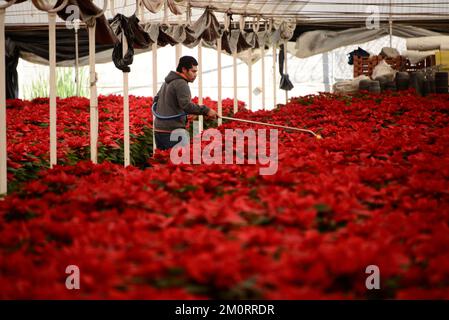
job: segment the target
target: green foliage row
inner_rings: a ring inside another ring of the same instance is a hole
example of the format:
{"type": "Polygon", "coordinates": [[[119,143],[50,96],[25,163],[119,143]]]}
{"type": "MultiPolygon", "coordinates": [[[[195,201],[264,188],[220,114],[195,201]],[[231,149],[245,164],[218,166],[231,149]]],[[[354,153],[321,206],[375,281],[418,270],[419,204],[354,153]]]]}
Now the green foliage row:
{"type": "MultiPolygon", "coordinates": [[[[79,67],[79,80],[77,84],[75,74],[75,68],[71,67],[59,67],[56,72],[57,96],[61,98],[76,96],[77,90],[77,86],[79,86],[80,97],[89,97],[89,76],[87,67],[79,67]]],[[[37,78],[33,81],[29,87],[23,87],[24,97],[25,99],[30,100],[41,97],[49,97],[49,80],[47,75],[39,74],[37,78]]]]}

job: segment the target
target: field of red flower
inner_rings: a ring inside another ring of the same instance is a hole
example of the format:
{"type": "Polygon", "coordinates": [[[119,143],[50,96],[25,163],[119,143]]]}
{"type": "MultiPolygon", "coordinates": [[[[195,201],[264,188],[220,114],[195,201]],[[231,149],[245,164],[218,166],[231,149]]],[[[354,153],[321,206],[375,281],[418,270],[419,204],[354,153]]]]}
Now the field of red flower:
{"type": "MultiPolygon", "coordinates": [[[[49,167],[49,98],[37,98],[32,101],[12,100],[7,101],[7,112],[8,170],[9,190],[16,190],[20,183],[37,177],[37,173],[41,170],[49,167]]],[[[64,99],[58,99],[57,103],[58,117],[57,123],[58,151],[58,163],[72,165],[82,160],[90,160],[89,116],[89,99],[73,97],[64,99]]],[[[99,96],[99,132],[98,157],[100,162],[105,161],[119,164],[123,164],[123,100],[121,96],[99,96]]],[[[152,154],[152,121],[151,106],[153,101],[152,97],[138,97],[130,96],[130,122],[131,164],[141,167],[152,154]]],[[[231,114],[233,106],[233,101],[226,98],[223,102],[223,114],[231,114]]],[[[216,103],[209,98],[205,98],[203,103],[216,109],[216,103]]],[[[243,103],[239,101],[239,108],[243,108],[243,103]]]]}
{"type": "MultiPolygon", "coordinates": [[[[30,182],[0,202],[0,298],[83,299],[101,298],[112,299],[245,299],[282,299],[449,298],[449,256],[446,252],[449,242],[449,95],[418,96],[411,92],[372,96],[363,94],[347,97],[324,94],[295,99],[288,104],[272,111],[238,112],[237,117],[311,129],[323,135],[322,141],[298,132],[279,131],[279,170],[272,176],[259,176],[259,165],[174,165],[169,162],[168,153],[157,153],[146,170],[106,162],[95,166],[86,161],[42,171],[39,178],[30,182]],[[67,265],[78,265],[81,273],[81,290],[67,290],[65,285],[67,265]],[[381,290],[366,290],[366,268],[375,264],[380,270],[381,290]]],[[[243,123],[227,122],[219,130],[230,128],[256,128],[243,123]]],[[[138,135],[146,120],[136,116],[134,132],[138,135]]],[[[24,151],[38,156],[48,151],[42,148],[24,151]]],[[[111,130],[112,141],[121,135],[119,130],[111,130]]],[[[15,158],[19,152],[14,145],[10,150],[15,158]]],[[[85,121],[78,126],[76,130],[86,130],[85,121]]]]}

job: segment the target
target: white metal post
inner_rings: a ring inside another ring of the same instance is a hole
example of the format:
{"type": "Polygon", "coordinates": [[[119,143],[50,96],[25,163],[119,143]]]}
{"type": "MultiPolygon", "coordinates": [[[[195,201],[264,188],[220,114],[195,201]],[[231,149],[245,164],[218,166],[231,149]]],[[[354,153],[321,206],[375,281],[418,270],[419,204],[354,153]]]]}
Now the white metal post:
{"type": "Polygon", "coordinates": [[[75,72],[76,92],[76,96],[78,97],[80,96],[80,92],[79,73],[79,48],[78,41],[79,43],[78,34],[78,26],[75,26],[75,72]]]}
{"type": "Polygon", "coordinates": [[[265,81],[265,51],[264,44],[261,49],[262,49],[261,54],[261,66],[262,74],[261,72],[262,78],[262,106],[263,110],[266,110],[266,100],[265,81]]]}
{"type": "Polygon", "coordinates": [[[175,47],[176,49],[176,56],[175,60],[176,58],[175,66],[177,66],[179,62],[180,58],[182,54],[182,46],[179,42],[178,45],[177,43],[175,47]]]}
{"type": "Polygon", "coordinates": [[[248,70],[248,102],[249,110],[252,111],[252,49],[249,49],[248,52],[248,63],[249,61],[248,70]]]}
{"type": "MultiPolygon", "coordinates": [[[[202,41],[200,40],[198,44],[198,101],[199,105],[203,104],[203,77],[202,56],[202,41]]],[[[198,125],[199,134],[201,134],[203,130],[204,124],[204,118],[201,114],[198,118],[199,123],[198,121],[199,127],[198,125]]]]}
{"type": "Polygon", "coordinates": [[[390,0],[389,3],[389,39],[390,47],[392,47],[392,34],[393,28],[392,11],[392,0],[390,0]]]}
{"type": "MultiPolygon", "coordinates": [[[[130,165],[130,138],[129,117],[129,92],[128,94],[129,85],[128,81],[129,77],[127,72],[123,72],[123,95],[124,117],[124,166],[126,167],[130,165]]],[[[126,54],[128,46],[126,38],[123,30],[122,32],[122,38],[123,58],[126,54]]]]}
{"type": "Polygon", "coordinates": [[[95,59],[96,52],[95,37],[96,29],[96,25],[94,21],[93,25],[88,27],[89,37],[89,67],[90,89],[90,140],[91,160],[94,164],[98,164],[98,156],[97,152],[98,142],[98,100],[97,96],[96,75],[96,57],[95,59]]]}
{"type": "Polygon", "coordinates": [[[142,23],[144,19],[144,11],[142,7],[142,3],[141,5],[142,0],[137,0],[136,5],[136,15],[142,23]]]}
{"type": "MultiPolygon", "coordinates": [[[[50,168],[57,163],[57,123],[56,96],[57,92],[56,83],[56,13],[64,8],[67,4],[69,0],[61,0],[56,8],[52,8],[52,5],[47,2],[41,1],[33,1],[34,6],[40,10],[48,12],[49,30],[49,63],[50,73],[49,82],[50,122],[50,168]]],[[[16,2],[13,0],[10,4],[16,2]]]]}
{"type": "MultiPolygon", "coordinates": [[[[158,86],[157,85],[157,43],[153,43],[152,46],[152,69],[153,73],[152,77],[153,87],[153,98],[156,97],[157,93],[158,86]]],[[[156,145],[154,128],[154,124],[155,116],[153,115],[153,142],[153,156],[155,155],[156,149],[156,145]]]]}
{"type": "Polygon", "coordinates": [[[6,105],[6,94],[5,71],[5,9],[0,7],[0,77],[1,81],[0,90],[0,196],[7,194],[7,141],[6,134],[7,136],[6,105]]]}
{"type": "Polygon", "coordinates": [[[222,125],[222,117],[221,119],[222,113],[222,59],[221,61],[222,50],[221,35],[217,40],[217,55],[218,75],[218,99],[217,103],[218,115],[219,116],[218,121],[218,126],[222,125]]]}
{"type": "MultiPolygon", "coordinates": [[[[287,41],[285,41],[284,48],[284,65],[285,73],[283,74],[288,74],[287,65],[288,65],[287,60],[288,60],[287,53],[287,41]]],[[[287,105],[288,101],[288,90],[285,90],[286,102],[285,102],[287,105]]]]}
{"type": "Polygon", "coordinates": [[[233,53],[233,79],[234,95],[234,99],[233,112],[234,114],[238,112],[238,100],[237,95],[238,97],[237,88],[237,54],[235,53],[233,53]]]}
{"type": "Polygon", "coordinates": [[[50,168],[57,164],[57,122],[56,99],[57,92],[56,83],[56,13],[52,12],[48,12],[49,26],[49,58],[50,72],[49,83],[50,87],[49,91],[50,99],[50,168]]]}
{"type": "Polygon", "coordinates": [[[273,105],[275,109],[276,107],[276,96],[277,92],[276,88],[277,84],[276,79],[276,44],[273,43],[272,53],[273,55],[273,66],[272,70],[273,80],[273,105]]]}
{"type": "Polygon", "coordinates": [[[7,192],[7,127],[6,104],[6,98],[5,63],[6,65],[5,56],[5,12],[6,8],[14,4],[17,0],[12,0],[0,6],[0,80],[0,149],[0,200],[7,192]]]}

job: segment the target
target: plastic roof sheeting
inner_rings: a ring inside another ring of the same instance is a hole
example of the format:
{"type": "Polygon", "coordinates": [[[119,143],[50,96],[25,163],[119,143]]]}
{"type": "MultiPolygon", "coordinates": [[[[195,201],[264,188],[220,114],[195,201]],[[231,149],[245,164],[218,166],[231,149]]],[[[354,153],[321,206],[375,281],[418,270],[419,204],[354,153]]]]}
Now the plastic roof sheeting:
{"type": "MultiPolygon", "coordinates": [[[[301,24],[330,22],[345,22],[364,21],[371,15],[378,15],[379,19],[385,21],[390,17],[395,21],[406,20],[416,21],[443,19],[448,19],[449,13],[449,0],[435,0],[431,1],[419,0],[313,0],[214,0],[207,1],[186,0],[143,0],[150,4],[160,12],[153,13],[146,8],[144,10],[144,21],[162,21],[164,14],[164,1],[170,5],[168,12],[168,21],[173,23],[185,19],[185,14],[180,16],[174,15],[172,11],[185,12],[190,4],[192,11],[192,21],[199,17],[207,6],[217,13],[231,12],[235,15],[244,15],[249,17],[260,16],[264,19],[292,19],[301,24]],[[177,10],[173,10],[173,6],[176,6],[177,10]],[[163,5],[158,5],[159,1],[163,5]]],[[[47,13],[36,9],[30,0],[26,0],[7,9],[6,24],[38,24],[47,23],[47,13]]],[[[106,18],[112,18],[117,12],[129,16],[135,12],[137,0],[94,0],[95,5],[101,8],[105,1],[109,1],[109,7],[106,13],[106,18]]],[[[224,14],[217,14],[217,18],[222,22],[224,14]]],[[[54,4],[56,0],[50,0],[54,4]]]]}

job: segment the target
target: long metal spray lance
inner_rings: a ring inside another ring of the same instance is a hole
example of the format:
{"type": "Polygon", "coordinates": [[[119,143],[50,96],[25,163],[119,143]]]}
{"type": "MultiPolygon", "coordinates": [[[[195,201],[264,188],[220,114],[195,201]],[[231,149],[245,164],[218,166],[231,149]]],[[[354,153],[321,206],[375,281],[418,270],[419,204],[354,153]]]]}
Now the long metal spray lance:
{"type": "Polygon", "coordinates": [[[318,139],[322,139],[321,135],[316,133],[311,130],[298,128],[273,124],[266,123],[257,121],[248,120],[223,116],[217,116],[223,119],[248,123],[256,124],[274,127],[291,130],[309,133],[316,137],[318,139]]]}

